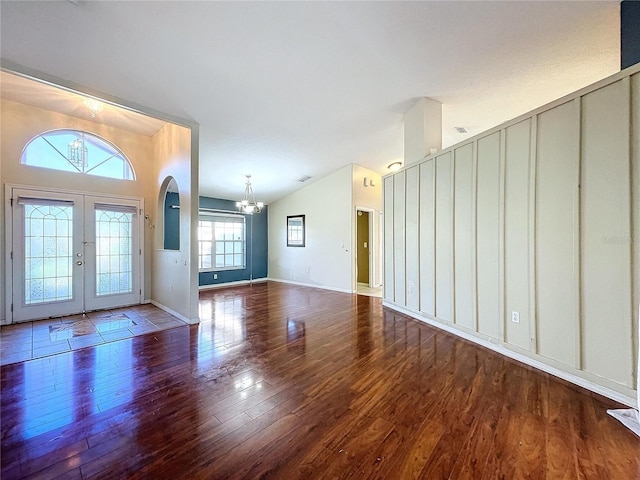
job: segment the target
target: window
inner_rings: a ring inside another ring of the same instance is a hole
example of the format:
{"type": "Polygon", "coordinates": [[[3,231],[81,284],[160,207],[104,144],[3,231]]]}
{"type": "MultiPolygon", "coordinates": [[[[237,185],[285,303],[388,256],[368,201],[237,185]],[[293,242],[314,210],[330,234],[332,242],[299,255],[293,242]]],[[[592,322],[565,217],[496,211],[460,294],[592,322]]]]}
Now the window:
{"type": "Polygon", "coordinates": [[[245,217],[241,215],[223,215],[219,214],[213,215],[206,215],[201,212],[198,227],[198,247],[199,270],[220,270],[241,269],[245,268],[245,217]]]}
{"type": "Polygon", "coordinates": [[[133,169],[128,159],[118,148],[105,140],[91,133],[75,130],[62,129],[43,133],[33,138],[24,148],[21,159],[21,163],[26,165],[83,174],[127,180],[135,180],[133,169]]]}

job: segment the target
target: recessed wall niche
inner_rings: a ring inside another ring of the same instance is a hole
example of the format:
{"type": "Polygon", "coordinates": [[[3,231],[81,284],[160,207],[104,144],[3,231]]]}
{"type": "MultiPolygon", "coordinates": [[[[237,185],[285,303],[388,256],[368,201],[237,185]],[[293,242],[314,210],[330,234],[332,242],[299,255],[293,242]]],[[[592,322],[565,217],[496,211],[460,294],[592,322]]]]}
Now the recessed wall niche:
{"type": "Polygon", "coordinates": [[[158,239],[163,250],[180,250],[180,199],[178,186],[175,178],[169,176],[163,182],[160,192],[158,206],[159,204],[159,218],[162,218],[162,228],[159,229],[163,238],[158,239]]]}

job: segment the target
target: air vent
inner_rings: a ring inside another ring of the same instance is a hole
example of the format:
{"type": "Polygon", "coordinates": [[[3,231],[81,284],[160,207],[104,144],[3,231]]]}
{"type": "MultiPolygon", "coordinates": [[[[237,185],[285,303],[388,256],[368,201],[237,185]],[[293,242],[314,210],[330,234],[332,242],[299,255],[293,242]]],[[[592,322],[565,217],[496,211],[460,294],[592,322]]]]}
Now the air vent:
{"type": "Polygon", "coordinates": [[[468,133],[468,129],[464,127],[454,127],[457,132],[461,134],[465,134],[468,133]]]}
{"type": "Polygon", "coordinates": [[[306,175],[303,176],[298,179],[299,182],[304,182],[308,180],[313,177],[306,175]]]}

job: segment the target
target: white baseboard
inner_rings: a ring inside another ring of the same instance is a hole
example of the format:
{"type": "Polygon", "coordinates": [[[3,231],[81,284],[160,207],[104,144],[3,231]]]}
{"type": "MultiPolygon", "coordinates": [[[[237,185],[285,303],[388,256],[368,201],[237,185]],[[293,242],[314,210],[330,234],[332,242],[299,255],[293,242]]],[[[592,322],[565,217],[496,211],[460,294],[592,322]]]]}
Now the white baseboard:
{"type": "Polygon", "coordinates": [[[574,384],[628,406],[634,408],[638,409],[638,403],[636,399],[632,397],[598,384],[574,374],[567,372],[517,352],[509,349],[498,343],[493,343],[451,326],[428,317],[422,316],[416,313],[383,300],[383,306],[387,307],[415,319],[484,347],[525,364],[574,384]]]}
{"type": "Polygon", "coordinates": [[[295,285],[321,289],[351,294],[356,293],[350,289],[343,289],[329,286],[314,284],[300,282],[288,280],[273,278],[269,277],[268,280],[275,282],[295,285]]]}
{"type": "Polygon", "coordinates": [[[233,286],[248,285],[252,283],[262,283],[268,280],[266,277],[250,280],[245,280],[230,282],[221,283],[215,284],[203,285],[199,286],[199,291],[214,289],[228,287],[233,286]]]}
{"type": "Polygon", "coordinates": [[[199,318],[192,319],[188,319],[188,318],[176,312],[162,304],[154,300],[151,300],[150,303],[185,322],[189,324],[196,324],[200,323],[199,318]]]}

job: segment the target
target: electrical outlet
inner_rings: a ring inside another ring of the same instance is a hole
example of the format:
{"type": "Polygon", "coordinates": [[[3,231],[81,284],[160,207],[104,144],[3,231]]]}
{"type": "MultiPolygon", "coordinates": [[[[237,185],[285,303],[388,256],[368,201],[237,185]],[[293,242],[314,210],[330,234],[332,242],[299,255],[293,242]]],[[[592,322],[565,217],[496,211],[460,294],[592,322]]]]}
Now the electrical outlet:
{"type": "Polygon", "coordinates": [[[218,278],[218,276],[215,272],[213,275],[213,278],[214,280],[218,278]]]}
{"type": "Polygon", "coordinates": [[[519,312],[513,311],[512,312],[512,322],[516,323],[520,323],[519,312]]]}

